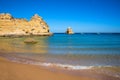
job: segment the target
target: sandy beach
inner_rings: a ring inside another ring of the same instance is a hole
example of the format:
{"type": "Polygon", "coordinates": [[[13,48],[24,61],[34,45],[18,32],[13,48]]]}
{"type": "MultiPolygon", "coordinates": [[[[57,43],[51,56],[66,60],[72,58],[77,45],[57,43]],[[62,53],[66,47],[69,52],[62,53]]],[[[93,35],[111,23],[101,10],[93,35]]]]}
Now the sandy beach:
{"type": "Polygon", "coordinates": [[[84,77],[76,76],[60,72],[56,72],[50,71],[41,67],[27,64],[23,64],[12,62],[9,61],[3,58],[0,58],[0,80],[95,80],[97,79],[93,79],[88,77],[84,77]]]}

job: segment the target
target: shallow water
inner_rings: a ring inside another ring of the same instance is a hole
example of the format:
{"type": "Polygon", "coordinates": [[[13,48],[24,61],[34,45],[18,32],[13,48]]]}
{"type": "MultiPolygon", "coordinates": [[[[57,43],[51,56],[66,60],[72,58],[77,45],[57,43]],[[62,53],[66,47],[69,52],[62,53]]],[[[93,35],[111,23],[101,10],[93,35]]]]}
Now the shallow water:
{"type": "MultiPolygon", "coordinates": [[[[50,37],[45,36],[39,37],[38,36],[30,37],[31,38],[35,39],[37,42],[36,44],[30,44],[24,43],[24,39],[25,41],[28,37],[14,38],[5,38],[1,37],[0,40],[0,52],[1,52],[0,56],[5,57],[10,60],[17,62],[33,64],[33,65],[52,66],[54,65],[58,67],[62,67],[64,68],[76,70],[83,69],[99,68],[104,67],[101,69],[102,71],[99,72],[104,73],[104,70],[102,70],[104,68],[117,68],[117,70],[120,66],[120,34],[75,34],[71,35],[63,34],[55,34],[52,36],[48,36],[50,37]],[[2,54],[3,53],[5,54],[2,54]]],[[[116,74],[119,78],[120,76],[120,71],[116,72],[118,73],[114,72],[115,76],[116,74]]],[[[108,72],[112,73],[111,70],[107,70],[106,73],[108,72]]]]}

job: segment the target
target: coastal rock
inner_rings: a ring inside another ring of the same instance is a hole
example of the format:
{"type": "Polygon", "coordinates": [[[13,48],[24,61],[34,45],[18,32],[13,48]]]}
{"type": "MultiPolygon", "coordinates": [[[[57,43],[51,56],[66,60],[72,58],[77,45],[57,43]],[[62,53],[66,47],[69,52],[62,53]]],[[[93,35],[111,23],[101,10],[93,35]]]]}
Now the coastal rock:
{"type": "Polygon", "coordinates": [[[0,20],[10,20],[14,18],[10,15],[12,14],[6,13],[7,14],[2,13],[0,15],[0,20]]]}
{"type": "Polygon", "coordinates": [[[30,21],[25,20],[27,19],[21,18],[14,18],[11,14],[7,13],[4,13],[0,14],[0,36],[14,36],[18,35],[16,36],[32,35],[51,35],[53,34],[49,32],[49,30],[50,32],[49,27],[45,21],[37,14],[36,14],[32,17],[30,21]]]}
{"type": "Polygon", "coordinates": [[[32,38],[27,38],[29,39],[24,40],[24,43],[30,44],[34,44],[38,42],[32,38]]]}
{"type": "Polygon", "coordinates": [[[74,33],[71,27],[68,27],[66,33],[69,34],[74,34],[74,33]]]}

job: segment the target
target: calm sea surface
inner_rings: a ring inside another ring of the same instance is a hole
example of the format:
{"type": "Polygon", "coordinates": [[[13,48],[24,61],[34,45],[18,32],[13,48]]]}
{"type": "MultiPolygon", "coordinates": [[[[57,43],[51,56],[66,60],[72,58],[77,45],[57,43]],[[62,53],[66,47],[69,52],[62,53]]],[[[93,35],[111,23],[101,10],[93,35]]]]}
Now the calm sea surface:
{"type": "Polygon", "coordinates": [[[120,34],[76,34],[70,35],[57,33],[52,36],[42,36],[26,37],[14,38],[4,37],[0,37],[0,56],[12,61],[17,62],[28,64],[44,66],[52,66],[59,67],[72,70],[79,70],[88,69],[104,75],[110,76],[114,77],[114,80],[120,80],[120,34]],[[38,42],[33,44],[31,43],[25,43],[24,41],[31,38],[38,42]]]}
{"type": "Polygon", "coordinates": [[[76,68],[80,66],[120,66],[120,34],[76,34],[70,35],[57,33],[52,36],[46,37],[48,36],[38,37],[39,36],[33,37],[28,37],[14,38],[10,38],[4,37],[6,38],[1,37],[0,40],[0,52],[1,52],[0,56],[2,56],[14,61],[26,62],[30,63],[34,64],[33,63],[37,64],[37,62],[40,63],[44,63],[44,65],[50,65],[50,63],[63,65],[68,65],[77,66],[76,68]],[[24,42],[27,38],[31,38],[37,41],[37,43],[35,44],[29,44],[24,42]],[[5,54],[2,54],[3,53],[5,54]]]}

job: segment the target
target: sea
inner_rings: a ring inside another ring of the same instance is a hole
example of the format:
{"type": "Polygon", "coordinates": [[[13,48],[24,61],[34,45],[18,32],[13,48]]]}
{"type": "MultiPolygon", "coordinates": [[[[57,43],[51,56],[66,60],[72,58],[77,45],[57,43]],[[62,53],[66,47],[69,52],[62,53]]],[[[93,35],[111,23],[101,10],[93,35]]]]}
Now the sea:
{"type": "Polygon", "coordinates": [[[116,77],[116,78],[120,79],[120,34],[118,33],[77,33],[70,35],[62,33],[54,33],[54,35],[50,36],[38,36],[20,37],[16,37],[18,38],[12,37],[0,37],[0,57],[3,57],[11,61],[15,62],[19,62],[19,63],[35,65],[47,67],[51,66],[52,67],[57,67],[62,68],[67,70],[71,70],[80,71],[78,70],[100,69],[96,72],[110,76],[116,77]],[[25,43],[25,40],[31,38],[35,40],[37,42],[35,43],[25,43]]]}

